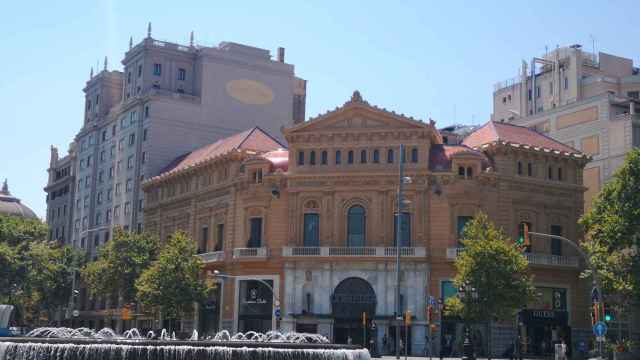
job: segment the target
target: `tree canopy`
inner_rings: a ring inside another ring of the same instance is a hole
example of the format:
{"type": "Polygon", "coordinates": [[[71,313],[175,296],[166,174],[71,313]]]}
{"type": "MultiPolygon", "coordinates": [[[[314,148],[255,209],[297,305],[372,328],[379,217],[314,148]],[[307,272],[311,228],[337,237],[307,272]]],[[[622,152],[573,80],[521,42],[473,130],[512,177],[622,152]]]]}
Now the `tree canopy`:
{"type": "Polygon", "coordinates": [[[97,260],[88,263],[82,270],[82,278],[88,289],[90,294],[94,296],[111,296],[118,293],[126,304],[136,301],[136,292],[135,283],[144,270],[148,268],[157,257],[159,249],[159,241],[157,237],[146,233],[137,234],[125,231],[118,227],[114,231],[113,238],[102,246],[99,250],[99,255],[97,260]]]}
{"type": "Polygon", "coordinates": [[[183,232],[175,232],[167,241],[162,248],[158,257],[149,268],[144,271],[136,283],[137,295],[140,302],[151,308],[161,311],[165,318],[174,319],[192,312],[194,302],[203,302],[209,290],[201,277],[203,265],[202,260],[196,256],[196,249],[194,241],[183,232]]]}
{"type": "MultiPolygon", "coordinates": [[[[624,306],[640,302],[640,256],[639,252],[640,242],[640,149],[635,149],[628,154],[622,166],[616,171],[611,180],[606,183],[594,200],[590,210],[579,220],[586,233],[586,238],[582,245],[590,257],[590,261],[597,271],[603,292],[609,301],[616,299],[617,304],[624,306]]],[[[585,271],[582,275],[587,276],[591,275],[590,271],[585,271]]]]}
{"type": "Polygon", "coordinates": [[[522,253],[522,249],[518,246],[490,221],[484,213],[479,212],[464,228],[462,242],[464,249],[456,259],[455,264],[457,272],[453,283],[459,288],[464,285],[467,289],[463,301],[457,298],[448,298],[447,303],[447,314],[456,315],[467,321],[488,321],[512,318],[516,312],[525,306],[533,294],[534,290],[531,276],[528,272],[528,262],[522,253]],[[473,300],[470,289],[475,289],[478,298],[473,300]]]}

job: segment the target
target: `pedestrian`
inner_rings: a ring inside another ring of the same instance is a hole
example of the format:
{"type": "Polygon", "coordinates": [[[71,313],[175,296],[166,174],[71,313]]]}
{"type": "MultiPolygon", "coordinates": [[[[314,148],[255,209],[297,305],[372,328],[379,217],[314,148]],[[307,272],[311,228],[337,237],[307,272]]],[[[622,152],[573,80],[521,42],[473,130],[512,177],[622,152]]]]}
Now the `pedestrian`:
{"type": "Polygon", "coordinates": [[[384,354],[385,352],[385,355],[388,351],[388,340],[387,335],[385,332],[382,339],[383,349],[382,348],[384,354]]]}
{"type": "Polygon", "coordinates": [[[431,354],[431,350],[430,339],[428,335],[426,335],[425,338],[425,356],[429,356],[431,354]]]}
{"type": "Polygon", "coordinates": [[[565,342],[564,339],[561,339],[560,346],[559,356],[559,360],[567,360],[567,347],[565,342]]]}
{"type": "Polygon", "coordinates": [[[523,360],[523,347],[522,338],[519,334],[515,340],[514,347],[514,358],[518,360],[523,360]]]}
{"type": "Polygon", "coordinates": [[[347,339],[347,344],[350,345],[352,345],[352,339],[349,335],[347,339]]]}

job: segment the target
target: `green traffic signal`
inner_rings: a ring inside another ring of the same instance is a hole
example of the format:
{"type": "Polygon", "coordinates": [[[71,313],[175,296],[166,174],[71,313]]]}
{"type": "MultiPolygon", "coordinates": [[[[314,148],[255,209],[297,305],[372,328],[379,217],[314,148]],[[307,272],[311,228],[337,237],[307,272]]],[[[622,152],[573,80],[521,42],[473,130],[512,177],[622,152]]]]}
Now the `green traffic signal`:
{"type": "Polygon", "coordinates": [[[523,245],[524,243],[524,236],[519,236],[517,240],[517,244],[519,245],[523,245]]]}
{"type": "Polygon", "coordinates": [[[605,313],[605,321],[609,322],[609,321],[613,320],[613,318],[611,314],[607,313],[606,315],[605,313]]]}

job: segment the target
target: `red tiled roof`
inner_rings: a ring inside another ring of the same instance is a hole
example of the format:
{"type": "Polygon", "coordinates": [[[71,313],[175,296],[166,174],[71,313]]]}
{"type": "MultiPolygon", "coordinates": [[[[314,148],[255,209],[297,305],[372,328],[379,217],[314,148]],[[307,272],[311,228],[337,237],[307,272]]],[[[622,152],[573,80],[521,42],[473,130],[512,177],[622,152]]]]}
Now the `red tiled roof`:
{"type": "Polygon", "coordinates": [[[464,145],[455,145],[433,144],[430,149],[429,160],[429,167],[431,171],[451,171],[452,157],[459,155],[466,154],[481,157],[484,165],[488,161],[485,155],[481,152],[464,145]]]}
{"type": "Polygon", "coordinates": [[[579,151],[549,137],[526,127],[500,122],[489,121],[479,129],[473,132],[463,140],[463,144],[476,149],[482,145],[500,141],[529,146],[554,150],[562,152],[573,153],[579,153],[579,151]]]}
{"type": "Polygon", "coordinates": [[[279,150],[271,151],[262,155],[266,159],[272,163],[272,167],[271,171],[275,171],[279,169],[285,172],[288,170],[288,157],[289,153],[288,150],[280,149],[279,150]]]}
{"type": "Polygon", "coordinates": [[[258,127],[250,129],[217,141],[213,143],[194,150],[175,159],[161,171],[159,175],[165,175],[169,173],[174,173],[215,157],[226,154],[234,150],[251,150],[259,152],[267,152],[286,147],[263,130],[258,127]]]}

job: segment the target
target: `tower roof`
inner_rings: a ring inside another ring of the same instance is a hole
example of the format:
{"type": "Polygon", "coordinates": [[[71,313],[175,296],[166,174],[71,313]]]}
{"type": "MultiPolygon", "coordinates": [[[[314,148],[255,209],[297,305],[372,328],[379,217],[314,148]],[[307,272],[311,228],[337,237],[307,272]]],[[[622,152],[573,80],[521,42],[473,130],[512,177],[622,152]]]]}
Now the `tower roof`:
{"type": "Polygon", "coordinates": [[[27,206],[21,203],[20,199],[12,196],[9,190],[7,179],[5,179],[3,183],[2,189],[0,191],[0,214],[6,215],[17,216],[32,219],[38,219],[37,215],[27,206]]]}

